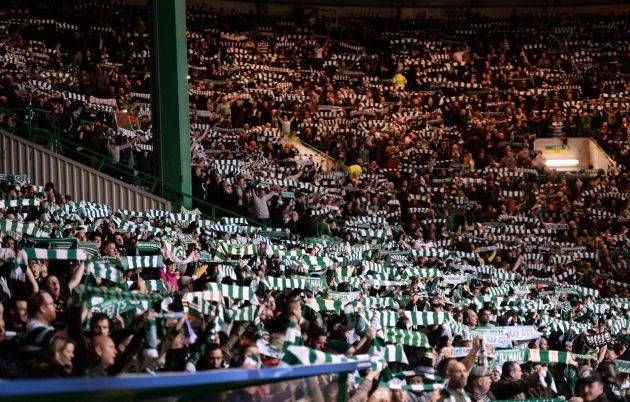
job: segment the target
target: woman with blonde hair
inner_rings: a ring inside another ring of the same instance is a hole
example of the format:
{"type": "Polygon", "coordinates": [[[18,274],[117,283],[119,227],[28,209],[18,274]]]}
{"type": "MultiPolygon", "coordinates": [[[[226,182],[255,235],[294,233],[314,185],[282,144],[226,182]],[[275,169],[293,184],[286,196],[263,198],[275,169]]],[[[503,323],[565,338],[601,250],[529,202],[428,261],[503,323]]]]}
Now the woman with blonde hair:
{"type": "Polygon", "coordinates": [[[54,377],[67,377],[71,375],[73,368],[73,363],[75,344],[72,340],[64,336],[57,335],[51,340],[50,348],[37,359],[33,364],[31,371],[33,377],[47,378],[54,377]]]}

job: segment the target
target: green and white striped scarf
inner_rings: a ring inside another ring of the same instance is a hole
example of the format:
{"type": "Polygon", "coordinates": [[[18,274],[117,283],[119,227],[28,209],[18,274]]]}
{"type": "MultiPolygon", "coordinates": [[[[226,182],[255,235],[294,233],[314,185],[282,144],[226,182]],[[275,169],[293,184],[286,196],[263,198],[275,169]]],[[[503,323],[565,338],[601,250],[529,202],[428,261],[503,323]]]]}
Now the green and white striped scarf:
{"type": "Polygon", "coordinates": [[[303,346],[304,342],[302,336],[300,327],[293,321],[289,321],[285,335],[284,350],[286,350],[289,346],[294,345],[299,346],[303,346]]]}
{"type": "Polygon", "coordinates": [[[509,294],[509,293],[512,289],[511,285],[502,285],[504,286],[495,287],[491,287],[486,290],[489,296],[494,297],[499,296],[503,296],[509,294]]]}
{"type": "Polygon", "coordinates": [[[32,248],[25,248],[24,251],[26,255],[29,260],[37,259],[52,260],[71,260],[84,261],[87,259],[87,255],[85,251],[81,249],[54,249],[32,248]]]}
{"type": "Polygon", "coordinates": [[[342,308],[342,302],[337,300],[331,300],[318,298],[314,298],[307,303],[306,307],[310,308],[314,311],[318,312],[325,311],[334,311],[339,312],[342,308]]]}
{"type": "Polygon", "coordinates": [[[231,321],[247,321],[255,323],[259,321],[259,315],[260,307],[251,305],[243,308],[229,310],[230,316],[231,321]]]}
{"type": "Polygon", "coordinates": [[[575,364],[575,363],[570,352],[553,351],[536,349],[529,349],[528,354],[528,361],[532,362],[549,363],[556,363],[575,364]]]}
{"type": "Polygon", "coordinates": [[[284,357],[282,361],[290,365],[312,365],[330,363],[340,363],[354,361],[357,359],[347,357],[342,355],[335,355],[317,350],[304,346],[291,345],[286,348],[284,357]]]}
{"type": "Polygon", "coordinates": [[[242,300],[246,300],[250,301],[254,299],[256,295],[254,295],[249,287],[240,286],[215,283],[208,283],[206,287],[210,291],[221,294],[224,297],[228,297],[233,299],[242,300]]]}
{"type": "Polygon", "coordinates": [[[124,270],[129,270],[139,268],[160,268],[164,267],[163,255],[153,255],[151,256],[126,256],[121,258],[121,264],[124,270]]]}
{"type": "Polygon", "coordinates": [[[88,257],[92,259],[97,258],[100,254],[99,250],[95,243],[93,242],[78,242],[77,244],[77,248],[84,250],[88,257]]]}
{"type": "Polygon", "coordinates": [[[36,237],[45,237],[50,235],[49,231],[39,226],[32,223],[27,223],[12,221],[10,220],[0,219],[0,232],[4,233],[9,232],[21,233],[36,237]]]}
{"type": "Polygon", "coordinates": [[[32,198],[28,199],[19,199],[7,200],[9,199],[0,200],[0,209],[4,209],[20,207],[35,207],[40,205],[40,200],[36,198],[32,198]]]}
{"type": "Polygon", "coordinates": [[[271,246],[267,246],[266,251],[267,255],[276,255],[282,257],[287,257],[295,259],[300,258],[306,254],[306,251],[302,249],[287,250],[278,246],[273,245],[271,246]]]}
{"type": "Polygon", "coordinates": [[[346,281],[353,287],[358,288],[365,285],[369,288],[389,287],[406,285],[409,281],[404,281],[386,280],[367,277],[353,277],[346,281]]]}
{"type": "Polygon", "coordinates": [[[512,281],[517,279],[519,275],[515,273],[506,271],[502,269],[498,269],[493,267],[484,265],[485,266],[474,267],[476,273],[489,275],[501,281],[512,281]]]}
{"type": "Polygon", "coordinates": [[[213,302],[219,303],[223,303],[223,297],[218,293],[210,291],[200,291],[198,292],[191,292],[185,293],[182,299],[184,310],[188,313],[197,317],[200,317],[211,314],[214,310],[214,306],[213,302]]]}
{"type": "Polygon", "coordinates": [[[111,281],[111,282],[119,284],[123,282],[123,273],[117,268],[106,261],[90,261],[87,265],[87,273],[93,276],[111,281]]]}
{"type": "Polygon", "coordinates": [[[364,261],[366,260],[362,261],[362,265],[364,269],[364,271],[371,271],[375,273],[381,273],[385,272],[385,268],[384,264],[380,263],[376,263],[371,261],[364,261]]]}
{"type": "Polygon", "coordinates": [[[162,280],[156,279],[153,279],[149,280],[144,280],[145,289],[150,292],[155,292],[160,294],[164,294],[168,291],[167,290],[164,283],[163,284],[162,280]]]}
{"type": "Polygon", "coordinates": [[[429,278],[443,277],[443,272],[436,268],[418,268],[414,267],[412,268],[408,268],[404,270],[403,274],[407,277],[412,278],[410,277],[429,278]]]}
{"type": "Polygon", "coordinates": [[[307,281],[302,278],[284,278],[268,277],[270,276],[264,278],[263,283],[268,289],[276,290],[293,289],[306,289],[306,285],[307,281]]]}
{"type": "Polygon", "coordinates": [[[301,261],[305,264],[310,268],[313,268],[323,270],[328,268],[333,265],[333,261],[328,257],[320,257],[308,255],[302,255],[301,261]]]}
{"type": "Polygon", "coordinates": [[[575,289],[580,296],[589,296],[597,298],[599,297],[599,291],[595,289],[588,288],[575,285],[569,285],[568,287],[575,289]]]}
{"type": "Polygon", "coordinates": [[[368,309],[381,308],[387,308],[398,309],[399,305],[396,299],[392,297],[384,297],[375,296],[371,297],[365,297],[357,301],[356,304],[362,305],[364,307],[368,309]]]}
{"type": "Polygon", "coordinates": [[[626,318],[618,318],[616,319],[610,319],[606,321],[608,326],[610,327],[610,332],[612,335],[616,335],[622,333],[626,331],[630,330],[630,319],[626,318]]]}
{"type": "Polygon", "coordinates": [[[410,311],[408,310],[403,312],[409,319],[413,327],[414,326],[419,326],[440,325],[446,320],[450,320],[450,316],[449,313],[443,312],[428,312],[410,311]]]}
{"type": "Polygon", "coordinates": [[[366,310],[364,316],[366,321],[376,324],[381,327],[395,327],[398,321],[399,317],[399,313],[395,311],[377,310],[378,311],[370,310],[366,310]]]}
{"type": "Polygon", "coordinates": [[[226,255],[235,256],[242,258],[246,256],[252,256],[257,254],[257,250],[256,245],[250,244],[239,246],[232,245],[224,243],[218,244],[218,250],[226,255]]]}
{"type": "Polygon", "coordinates": [[[406,330],[394,328],[383,328],[383,338],[385,342],[390,343],[399,344],[430,349],[431,347],[427,337],[424,333],[416,331],[406,330]]]}
{"type": "Polygon", "coordinates": [[[407,384],[406,382],[394,381],[384,382],[379,382],[379,387],[388,388],[394,390],[402,390],[420,392],[430,392],[436,390],[440,390],[446,387],[444,383],[433,383],[411,384],[407,384]]]}
{"type": "Polygon", "coordinates": [[[407,364],[408,362],[406,354],[405,354],[403,345],[399,344],[395,345],[387,345],[381,346],[373,345],[370,350],[369,354],[373,356],[382,357],[385,361],[390,362],[399,362],[407,364]]]}

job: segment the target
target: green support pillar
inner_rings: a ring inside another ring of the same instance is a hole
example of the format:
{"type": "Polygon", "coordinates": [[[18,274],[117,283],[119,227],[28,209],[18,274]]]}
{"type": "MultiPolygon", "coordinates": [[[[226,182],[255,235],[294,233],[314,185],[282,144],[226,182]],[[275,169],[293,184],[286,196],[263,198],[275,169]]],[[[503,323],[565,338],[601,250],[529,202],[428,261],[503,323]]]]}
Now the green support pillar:
{"type": "Polygon", "coordinates": [[[152,91],[152,120],[160,158],[159,171],[162,182],[162,195],[171,201],[175,209],[182,205],[190,209],[192,203],[191,168],[189,122],[188,77],[186,25],[186,0],[149,0],[150,14],[150,22],[152,30],[152,91]]]}

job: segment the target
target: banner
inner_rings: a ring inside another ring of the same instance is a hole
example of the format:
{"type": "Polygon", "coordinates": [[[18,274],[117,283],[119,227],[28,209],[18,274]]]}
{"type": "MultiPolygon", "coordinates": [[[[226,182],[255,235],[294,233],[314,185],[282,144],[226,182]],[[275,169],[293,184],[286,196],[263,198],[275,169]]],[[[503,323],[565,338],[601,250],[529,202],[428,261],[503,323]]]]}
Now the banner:
{"type": "Polygon", "coordinates": [[[487,333],[482,334],[483,340],[484,345],[488,346],[492,346],[500,348],[509,348],[512,346],[511,341],[507,334],[487,333]]]}
{"type": "Polygon", "coordinates": [[[497,350],[495,353],[495,357],[494,361],[497,366],[502,366],[505,362],[510,361],[515,361],[519,363],[524,363],[527,361],[529,353],[529,349],[511,349],[509,350],[497,350]]]}
{"type": "Polygon", "coordinates": [[[616,360],[615,363],[619,372],[624,373],[629,373],[630,375],[630,361],[624,360],[616,360]]]}
{"type": "Polygon", "coordinates": [[[593,335],[586,336],[586,343],[589,347],[593,348],[594,347],[602,346],[611,342],[612,340],[611,334],[608,332],[602,332],[604,333],[600,333],[593,335]]]}
{"type": "Polygon", "coordinates": [[[444,275],[443,278],[445,283],[451,285],[455,285],[463,283],[466,283],[468,279],[468,275],[444,275]]]}
{"type": "Polygon", "coordinates": [[[361,297],[361,293],[359,292],[341,292],[331,291],[330,290],[329,295],[332,299],[333,300],[340,301],[344,303],[350,303],[357,300],[361,297]]]}
{"type": "Polygon", "coordinates": [[[504,333],[508,335],[511,341],[515,341],[532,340],[541,337],[535,326],[508,326],[506,327],[501,327],[504,333]]]}
{"type": "Polygon", "coordinates": [[[149,308],[149,301],[135,300],[111,299],[105,299],[99,296],[93,296],[85,302],[87,309],[91,312],[99,312],[105,314],[111,318],[115,318],[117,314],[122,314],[129,311],[135,311],[136,314],[141,314],[149,308]]]}

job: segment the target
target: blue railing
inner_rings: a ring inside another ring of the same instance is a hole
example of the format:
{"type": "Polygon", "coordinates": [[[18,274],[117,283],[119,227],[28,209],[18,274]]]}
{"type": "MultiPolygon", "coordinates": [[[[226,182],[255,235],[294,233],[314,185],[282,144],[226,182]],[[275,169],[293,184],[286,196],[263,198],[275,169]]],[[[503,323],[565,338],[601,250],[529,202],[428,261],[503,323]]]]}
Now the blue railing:
{"type": "MultiPolygon", "coordinates": [[[[22,380],[14,380],[0,381],[0,401],[88,401],[92,402],[117,400],[134,401],[155,400],[163,398],[180,401],[217,400],[231,392],[239,392],[243,389],[327,374],[339,374],[339,379],[345,381],[347,373],[368,368],[370,361],[357,360],[349,362],[313,365],[267,368],[255,370],[231,369],[199,372],[193,374],[171,373],[126,375],[117,377],[22,380]]],[[[343,400],[346,395],[341,395],[337,400],[343,400]]],[[[345,389],[340,383],[339,390],[345,389]]]]}

